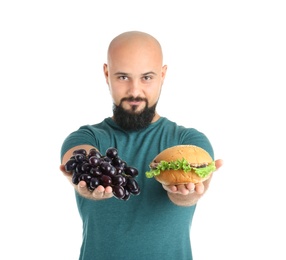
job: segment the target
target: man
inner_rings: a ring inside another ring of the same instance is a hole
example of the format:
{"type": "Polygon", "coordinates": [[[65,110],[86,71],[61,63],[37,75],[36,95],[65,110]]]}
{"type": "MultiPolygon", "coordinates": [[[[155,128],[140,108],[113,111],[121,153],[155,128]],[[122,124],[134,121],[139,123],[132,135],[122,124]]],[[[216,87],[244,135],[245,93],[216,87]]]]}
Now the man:
{"type": "MultiPolygon", "coordinates": [[[[148,180],[144,173],[149,170],[149,164],[155,156],[163,150],[174,145],[185,144],[197,145],[208,151],[214,159],[214,154],[211,144],[206,136],[195,129],[180,126],[157,113],[156,108],[168,66],[163,65],[163,56],[161,46],[155,38],[148,34],[136,31],[121,33],[111,41],[108,49],[107,62],[103,67],[105,76],[113,101],[113,117],[104,119],[101,123],[83,126],[68,136],[64,141],[61,152],[62,165],[59,167],[74,187],[78,209],[83,222],[83,239],[79,259],[84,260],[105,259],[145,260],[152,259],[192,259],[190,240],[190,228],[197,201],[207,191],[211,178],[203,183],[172,186],[163,186],[153,178],[148,180]],[[110,147],[116,147],[121,158],[138,169],[139,173],[136,179],[142,192],[137,196],[133,196],[126,202],[113,197],[112,188],[100,186],[91,192],[84,181],[74,186],[70,173],[65,172],[64,165],[72,155],[74,150],[82,148],[88,151],[93,147],[103,153],[110,147]]],[[[216,164],[217,169],[222,165],[222,161],[217,159],[216,164]]]]}

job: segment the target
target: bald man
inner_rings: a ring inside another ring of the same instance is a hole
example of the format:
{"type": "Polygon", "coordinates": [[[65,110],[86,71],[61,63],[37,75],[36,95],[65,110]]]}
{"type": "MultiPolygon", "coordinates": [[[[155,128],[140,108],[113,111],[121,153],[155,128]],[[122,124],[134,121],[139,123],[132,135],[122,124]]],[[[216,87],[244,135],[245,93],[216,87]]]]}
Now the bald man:
{"type": "MultiPolygon", "coordinates": [[[[112,40],[108,48],[107,57],[107,63],[103,65],[104,74],[113,102],[113,115],[96,124],[82,126],[67,136],[63,143],[61,151],[61,164],[60,169],[74,187],[77,205],[83,224],[83,238],[79,258],[80,260],[111,259],[139,260],[156,259],[192,259],[192,255],[190,239],[190,229],[197,202],[203,195],[207,191],[211,178],[203,183],[193,184],[164,186],[155,180],[146,178],[145,172],[149,170],[149,164],[156,155],[166,148],[176,145],[188,144],[200,146],[207,151],[214,159],[214,152],[210,142],[204,134],[193,128],[187,128],[180,126],[157,113],[156,108],[167,71],[167,66],[163,64],[163,55],[160,43],[152,35],[134,30],[119,35],[112,40]],[[81,181],[77,184],[73,183],[71,174],[65,171],[65,164],[72,155],[74,150],[81,149],[89,150],[95,148],[103,154],[109,147],[115,147],[124,160],[138,169],[139,174],[136,178],[141,191],[140,195],[131,197],[128,201],[121,201],[113,195],[112,185],[107,187],[100,185],[92,191],[88,188],[86,182],[81,181]]],[[[216,160],[216,168],[219,169],[222,164],[222,160],[216,160]]]]}

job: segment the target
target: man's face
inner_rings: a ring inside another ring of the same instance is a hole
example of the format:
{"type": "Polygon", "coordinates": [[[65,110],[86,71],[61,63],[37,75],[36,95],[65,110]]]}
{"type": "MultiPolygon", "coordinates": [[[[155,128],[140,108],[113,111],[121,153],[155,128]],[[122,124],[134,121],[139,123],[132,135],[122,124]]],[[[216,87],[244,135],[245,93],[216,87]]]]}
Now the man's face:
{"type": "MultiPolygon", "coordinates": [[[[118,51],[114,52],[108,64],[104,64],[104,71],[107,84],[108,84],[114,105],[114,120],[118,123],[117,117],[122,121],[126,117],[127,124],[130,120],[135,124],[137,120],[147,120],[146,125],[141,122],[138,125],[146,126],[151,123],[154,117],[157,102],[158,102],[167,67],[162,65],[162,60],[160,55],[155,51],[137,48],[122,48],[118,51]]],[[[138,130],[139,126],[134,126],[134,130],[138,130]]],[[[131,130],[131,126],[127,127],[131,130]]]]}

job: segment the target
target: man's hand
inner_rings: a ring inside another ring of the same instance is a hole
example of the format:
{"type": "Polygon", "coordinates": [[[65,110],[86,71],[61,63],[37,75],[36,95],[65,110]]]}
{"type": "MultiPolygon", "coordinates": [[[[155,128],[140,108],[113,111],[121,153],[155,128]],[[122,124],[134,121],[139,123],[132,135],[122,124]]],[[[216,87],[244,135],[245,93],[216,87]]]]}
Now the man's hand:
{"type": "Polygon", "coordinates": [[[95,190],[91,191],[87,188],[86,182],[82,181],[79,182],[78,185],[74,185],[72,182],[72,174],[65,171],[65,167],[64,165],[60,165],[60,169],[81,196],[85,197],[85,198],[97,200],[107,199],[113,197],[112,188],[113,187],[108,186],[104,188],[102,185],[98,186],[95,190]]]}
{"type": "MultiPolygon", "coordinates": [[[[201,182],[196,184],[192,183],[177,185],[163,185],[163,188],[167,191],[171,193],[175,193],[185,195],[195,192],[200,195],[204,193],[205,191],[205,187],[204,182],[201,182]]],[[[223,162],[221,159],[215,161],[216,169],[216,171],[222,166],[223,162]]]]}
{"type": "MultiPolygon", "coordinates": [[[[196,204],[199,199],[207,190],[209,186],[213,173],[212,173],[210,177],[206,181],[194,184],[194,183],[183,184],[179,185],[162,185],[164,189],[168,192],[168,195],[171,201],[175,204],[179,206],[190,206],[196,204]]],[[[216,172],[223,164],[223,161],[220,159],[215,161],[216,168],[216,172]]]]}
{"type": "Polygon", "coordinates": [[[77,186],[77,190],[80,195],[87,198],[98,200],[107,199],[113,197],[112,188],[113,187],[108,186],[104,188],[102,185],[98,186],[95,190],[92,191],[88,190],[86,186],[86,182],[82,181],[81,180],[77,186]]]}
{"type": "Polygon", "coordinates": [[[172,193],[176,193],[184,195],[187,195],[196,191],[199,195],[200,194],[204,193],[204,187],[203,183],[196,183],[198,184],[191,183],[187,183],[189,184],[171,185],[163,185],[163,188],[167,191],[172,193]]]}

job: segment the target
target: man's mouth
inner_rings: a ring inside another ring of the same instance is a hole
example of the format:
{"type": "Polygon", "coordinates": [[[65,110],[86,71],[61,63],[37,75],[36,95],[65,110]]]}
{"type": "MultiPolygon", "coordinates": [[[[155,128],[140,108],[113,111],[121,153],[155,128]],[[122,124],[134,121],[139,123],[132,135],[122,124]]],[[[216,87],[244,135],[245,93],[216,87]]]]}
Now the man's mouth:
{"type": "Polygon", "coordinates": [[[142,98],[124,98],[123,97],[122,102],[126,101],[129,105],[133,107],[137,107],[143,102],[147,103],[147,100],[146,100],[142,98]]]}
{"type": "Polygon", "coordinates": [[[135,100],[131,101],[127,100],[128,103],[132,106],[138,106],[141,102],[142,104],[142,100],[138,101],[135,100]]]}

